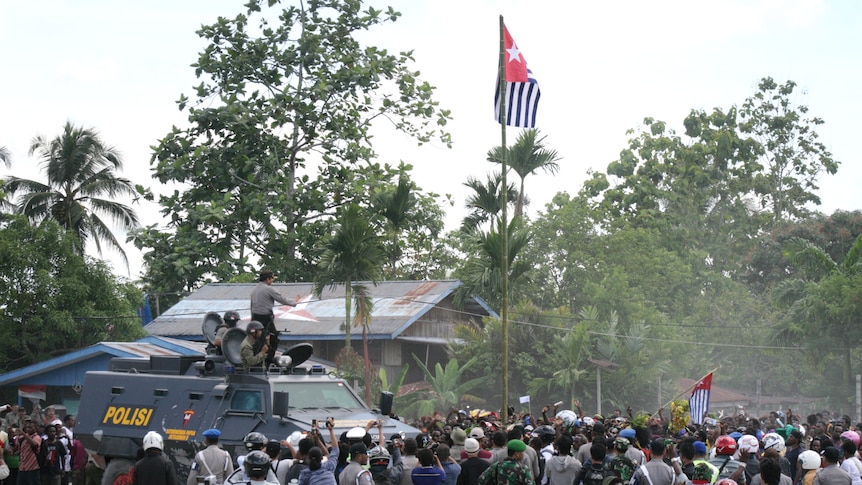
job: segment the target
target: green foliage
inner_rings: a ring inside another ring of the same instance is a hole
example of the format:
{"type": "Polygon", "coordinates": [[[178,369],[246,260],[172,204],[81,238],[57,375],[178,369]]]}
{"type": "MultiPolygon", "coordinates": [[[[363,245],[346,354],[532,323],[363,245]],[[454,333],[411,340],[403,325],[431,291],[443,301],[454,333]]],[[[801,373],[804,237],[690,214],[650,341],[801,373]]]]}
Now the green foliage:
{"type": "Polygon", "coordinates": [[[426,279],[441,272],[442,268],[438,264],[441,258],[439,240],[443,227],[444,212],[435,200],[436,194],[425,194],[411,181],[407,172],[409,168],[402,163],[399,167],[400,174],[396,185],[385,184],[374,187],[370,195],[370,209],[374,222],[382,233],[384,251],[387,257],[388,279],[426,279]]]}
{"type": "MultiPolygon", "coordinates": [[[[860,359],[854,355],[854,346],[849,342],[857,342],[862,336],[862,265],[862,235],[860,235],[841,262],[836,262],[822,249],[809,241],[799,238],[793,238],[784,243],[785,255],[798,271],[796,278],[786,280],[776,285],[773,295],[774,300],[786,312],[779,328],[784,335],[791,338],[795,337],[808,344],[808,352],[817,356],[821,361],[837,363],[842,370],[843,389],[851,389],[853,368],[859,365],[860,359]]],[[[847,405],[845,392],[829,389],[828,393],[833,405],[847,405]]]]}
{"type": "Polygon", "coordinates": [[[87,242],[92,242],[101,255],[102,242],[116,250],[128,266],[125,253],[103,218],[107,217],[126,231],[136,229],[140,225],[134,209],[110,199],[117,197],[136,195],[131,182],[116,175],[123,163],[118,150],[106,144],[93,129],[78,128],[67,122],[62,134],[50,140],[40,135],[32,139],[30,154],[36,153],[41,161],[41,166],[47,177],[47,183],[10,176],[4,183],[4,190],[11,196],[18,196],[16,202],[16,212],[26,215],[31,221],[38,222],[50,219],[57,221],[61,226],[75,234],[78,252],[83,254],[87,242]]]}
{"type": "MultiPolygon", "coordinates": [[[[487,232],[476,230],[469,236],[467,249],[469,256],[462,269],[454,274],[465,283],[456,290],[456,301],[460,302],[473,295],[479,295],[494,308],[500,308],[502,300],[502,270],[503,254],[502,221],[498,219],[496,227],[487,232]]],[[[531,266],[521,255],[531,239],[530,233],[520,218],[513,218],[506,229],[508,233],[508,248],[509,287],[511,294],[516,295],[519,287],[525,287],[530,281],[531,266]]]]}
{"type": "MultiPolygon", "coordinates": [[[[464,185],[473,190],[466,200],[465,205],[470,212],[464,219],[462,223],[462,231],[471,232],[478,229],[486,223],[490,223],[492,227],[497,224],[501,217],[503,205],[502,190],[502,175],[498,171],[488,175],[484,182],[469,176],[464,185]]],[[[519,196],[515,186],[511,183],[507,182],[508,189],[507,198],[508,203],[517,200],[519,196]]]]}
{"type": "Polygon", "coordinates": [[[822,119],[808,116],[808,106],[794,104],[793,97],[796,82],[788,81],[780,85],[768,76],[758,84],[758,92],[746,100],[740,113],[742,120],[741,131],[752,136],[763,148],[759,162],[764,170],[756,175],[754,191],[760,196],[760,206],[770,211],[774,222],[789,219],[793,220],[808,215],[807,203],[820,205],[820,199],[816,194],[818,178],[824,174],[835,174],[840,163],[834,159],[824,143],[820,142],[815,128],[825,123],[822,119]]]}
{"type": "Polygon", "coordinates": [[[352,204],[341,209],[334,232],[321,240],[318,247],[319,255],[318,272],[314,279],[314,294],[319,297],[325,287],[334,288],[342,283],[345,288],[345,346],[350,347],[351,300],[354,281],[370,281],[375,284],[380,278],[386,259],[381,240],[376,234],[358,205],[352,204]]]}
{"type": "Polygon", "coordinates": [[[167,228],[150,227],[136,235],[139,247],[148,248],[149,282],[178,287],[196,286],[211,278],[219,281],[250,270],[252,265],[264,265],[278,270],[286,280],[311,280],[315,272],[314,246],[319,238],[328,233],[338,207],[366,200],[368,188],[389,184],[398,172],[374,163],[371,128],[385,123],[423,143],[436,139],[449,145],[451,137],[442,130],[450,115],[433,100],[434,88],[419,78],[419,72],[409,68],[414,59],[409,51],[395,55],[377,47],[361,45],[357,38],[364,31],[395,20],[401,15],[393,10],[362,9],[362,2],[327,0],[283,6],[254,0],[246,4],[247,11],[202,27],[197,33],[208,43],[193,66],[200,82],[193,97],[182,96],[177,106],[188,113],[189,128],[175,128],[157,144],[153,157],[154,177],[162,183],[180,183],[183,189],[159,197],[167,228]],[[184,248],[182,255],[173,254],[172,248],[184,248]]]}
{"type": "Polygon", "coordinates": [[[130,284],[117,279],[106,264],[77,254],[77,238],[52,220],[47,220],[36,226],[30,225],[25,217],[12,216],[0,221],[0,309],[0,336],[6,344],[0,351],[0,370],[7,371],[28,365],[103,341],[129,341],[145,336],[135,311],[143,300],[142,294],[130,284]]]}
{"type": "Polygon", "coordinates": [[[450,359],[444,368],[439,362],[434,367],[434,374],[429,370],[420,359],[413,355],[413,359],[422,370],[428,383],[432,386],[430,391],[424,390],[415,391],[417,396],[409,397],[410,403],[402,413],[407,416],[427,416],[432,415],[437,411],[446,410],[465,401],[477,401],[469,393],[483,382],[484,378],[479,378],[463,381],[463,374],[475,363],[476,359],[470,359],[461,366],[456,358],[450,359]]]}
{"type": "MultiPolygon", "coordinates": [[[[516,172],[520,179],[520,185],[515,202],[515,216],[522,216],[526,205],[525,180],[527,176],[533,174],[540,169],[547,173],[554,174],[558,172],[560,166],[556,163],[560,158],[556,151],[545,148],[545,136],[540,137],[537,129],[527,129],[520,133],[514,145],[507,147],[506,156],[507,166],[516,172]]],[[[503,152],[502,147],[496,147],[488,152],[488,160],[497,163],[503,164],[503,152]]]]}

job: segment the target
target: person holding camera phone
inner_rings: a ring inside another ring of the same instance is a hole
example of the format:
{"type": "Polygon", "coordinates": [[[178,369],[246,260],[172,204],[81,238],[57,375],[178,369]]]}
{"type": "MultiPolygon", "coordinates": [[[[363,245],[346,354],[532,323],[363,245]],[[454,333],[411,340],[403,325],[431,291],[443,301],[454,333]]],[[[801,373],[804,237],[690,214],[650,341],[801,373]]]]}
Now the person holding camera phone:
{"type": "Polygon", "coordinates": [[[414,485],[440,485],[445,481],[447,477],[437,454],[435,445],[434,449],[430,448],[423,448],[417,451],[417,457],[420,465],[413,469],[411,473],[412,479],[414,485]]]}
{"type": "Polygon", "coordinates": [[[339,452],[339,448],[336,436],[334,430],[334,419],[330,417],[326,420],[325,425],[329,432],[332,451],[330,452],[321,437],[318,427],[317,420],[314,419],[311,434],[311,438],[315,440],[316,445],[312,447],[308,453],[308,468],[301,471],[299,478],[299,485],[336,485],[334,471],[338,460],[339,452]],[[324,462],[325,456],[329,458],[324,462]]]}

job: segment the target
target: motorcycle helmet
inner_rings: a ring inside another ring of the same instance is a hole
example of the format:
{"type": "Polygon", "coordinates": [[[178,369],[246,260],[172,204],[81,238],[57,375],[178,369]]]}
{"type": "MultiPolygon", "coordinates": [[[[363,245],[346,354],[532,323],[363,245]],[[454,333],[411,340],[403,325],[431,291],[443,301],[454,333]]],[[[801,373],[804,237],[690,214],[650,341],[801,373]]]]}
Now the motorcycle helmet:
{"type": "Polygon", "coordinates": [[[264,477],[266,476],[270,468],[271,459],[265,452],[258,450],[253,450],[245,458],[243,465],[246,475],[257,478],[264,477]]]}
{"type": "Polygon", "coordinates": [[[154,448],[164,451],[164,445],[162,436],[158,432],[150,431],[144,436],[143,441],[143,446],[144,450],[148,450],[154,448]]]}
{"type": "Polygon", "coordinates": [[[262,433],[256,432],[251,432],[245,436],[244,441],[245,446],[247,450],[262,450],[265,446],[267,442],[267,438],[262,433]]]}
{"type": "Polygon", "coordinates": [[[717,438],[715,445],[716,455],[732,455],[738,450],[738,445],[736,441],[731,437],[727,435],[722,435],[717,438]]]}

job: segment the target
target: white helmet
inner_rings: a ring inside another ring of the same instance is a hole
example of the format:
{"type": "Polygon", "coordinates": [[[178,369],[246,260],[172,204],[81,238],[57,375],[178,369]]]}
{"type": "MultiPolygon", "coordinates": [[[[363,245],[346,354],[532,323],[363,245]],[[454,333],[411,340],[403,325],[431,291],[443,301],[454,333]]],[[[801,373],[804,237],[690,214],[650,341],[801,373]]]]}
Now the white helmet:
{"type": "Polygon", "coordinates": [[[746,434],[740,437],[738,441],[738,449],[741,451],[746,451],[750,453],[757,453],[759,449],[759,444],[757,439],[755,436],[746,434]]]}
{"type": "Polygon", "coordinates": [[[365,437],[366,432],[365,428],[356,426],[347,431],[346,437],[349,439],[361,439],[365,437]]]}
{"type": "Polygon", "coordinates": [[[811,450],[807,450],[802,452],[799,456],[798,460],[801,464],[804,470],[815,470],[819,468],[821,464],[821,458],[819,454],[815,451],[811,450]]]}
{"type": "Polygon", "coordinates": [[[780,453],[785,450],[785,443],[783,438],[776,433],[772,432],[764,435],[762,439],[763,445],[763,450],[773,449],[780,453]]]}
{"type": "Polygon", "coordinates": [[[577,414],[570,410],[563,410],[558,412],[555,417],[559,419],[562,419],[564,427],[571,427],[575,425],[577,420],[577,414]]]}
{"type": "Polygon", "coordinates": [[[299,446],[299,441],[303,438],[305,437],[303,433],[299,431],[294,431],[292,434],[287,437],[287,441],[295,448],[299,446]]]}
{"type": "Polygon", "coordinates": [[[150,431],[144,436],[143,441],[143,446],[144,450],[148,450],[152,448],[156,448],[163,451],[164,449],[164,445],[162,436],[156,431],[150,431]]]}

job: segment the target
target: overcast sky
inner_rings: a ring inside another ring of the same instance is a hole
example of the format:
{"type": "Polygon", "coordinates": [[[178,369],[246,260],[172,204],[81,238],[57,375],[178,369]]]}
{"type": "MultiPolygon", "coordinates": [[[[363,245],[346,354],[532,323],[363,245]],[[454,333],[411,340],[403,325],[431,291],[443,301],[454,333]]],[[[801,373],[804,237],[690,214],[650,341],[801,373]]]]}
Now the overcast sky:
{"type": "MultiPolygon", "coordinates": [[[[625,146],[627,129],[638,128],[645,116],[661,119],[677,130],[690,109],[730,108],[755,92],[758,81],[765,76],[798,82],[796,101],[827,122],[818,130],[822,140],[842,164],[837,176],[821,179],[822,212],[862,209],[862,173],[857,154],[862,75],[862,2],[802,0],[699,1],[617,1],[613,2],[452,0],[374,0],[374,7],[391,5],[404,14],[397,22],[365,34],[367,42],[396,51],[413,49],[422,77],[438,88],[435,98],[452,113],[453,149],[436,144],[419,147],[399,133],[377,134],[374,146],[385,163],[409,162],[415,166],[414,178],[423,189],[453,196],[455,207],[447,208],[450,229],[459,224],[467,191],[461,184],[469,175],[482,179],[493,166],[484,160],[488,149],[500,143],[500,129],[493,119],[493,94],[498,44],[498,20],[500,14],[543,89],[537,122],[549,145],[562,156],[560,174],[528,178],[526,188],[534,214],[558,191],[576,192],[590,169],[603,171],[625,146]]],[[[13,167],[0,173],[40,179],[36,161],[27,156],[28,145],[35,134],[56,137],[67,120],[97,129],[107,142],[119,148],[126,158],[123,176],[159,191],[149,169],[150,146],[187,118],[174,104],[182,92],[190,96],[197,81],[190,67],[205,44],[194,33],[202,24],[243,11],[243,0],[93,0],[16,2],[0,0],[0,100],[0,145],[12,150],[13,167]]],[[[161,218],[155,205],[136,206],[144,224],[158,223],[161,218]]],[[[128,244],[132,278],[140,271],[140,253],[128,244]]],[[[518,132],[512,128],[507,137],[513,142],[518,132]]]]}

